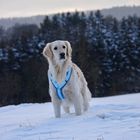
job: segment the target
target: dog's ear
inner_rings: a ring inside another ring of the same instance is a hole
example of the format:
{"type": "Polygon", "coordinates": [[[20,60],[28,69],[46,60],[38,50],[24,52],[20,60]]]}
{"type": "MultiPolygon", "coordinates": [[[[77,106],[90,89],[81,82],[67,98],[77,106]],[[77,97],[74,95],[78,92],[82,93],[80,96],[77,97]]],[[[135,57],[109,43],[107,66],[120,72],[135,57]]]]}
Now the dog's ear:
{"type": "Polygon", "coordinates": [[[52,58],[53,56],[53,54],[51,48],[51,43],[47,43],[47,44],[43,50],[43,56],[48,58],[52,58]]]}
{"type": "Polygon", "coordinates": [[[67,41],[65,41],[65,45],[67,46],[67,55],[70,59],[71,58],[72,52],[71,44],[67,41]]]}

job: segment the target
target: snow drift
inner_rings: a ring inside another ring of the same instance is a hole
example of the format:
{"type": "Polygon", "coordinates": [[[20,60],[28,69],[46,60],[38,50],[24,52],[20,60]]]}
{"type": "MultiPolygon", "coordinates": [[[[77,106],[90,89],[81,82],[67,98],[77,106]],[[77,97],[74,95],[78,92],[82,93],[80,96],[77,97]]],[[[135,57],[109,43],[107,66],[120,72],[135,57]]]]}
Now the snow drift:
{"type": "Polygon", "coordinates": [[[82,115],[77,117],[74,113],[68,114],[63,113],[62,118],[58,119],[54,118],[53,108],[51,103],[39,104],[22,104],[15,106],[13,105],[0,108],[0,139],[3,140],[140,140],[140,93],[136,94],[133,94],[118,96],[102,98],[93,98],[91,102],[91,106],[88,112],[82,115]]]}

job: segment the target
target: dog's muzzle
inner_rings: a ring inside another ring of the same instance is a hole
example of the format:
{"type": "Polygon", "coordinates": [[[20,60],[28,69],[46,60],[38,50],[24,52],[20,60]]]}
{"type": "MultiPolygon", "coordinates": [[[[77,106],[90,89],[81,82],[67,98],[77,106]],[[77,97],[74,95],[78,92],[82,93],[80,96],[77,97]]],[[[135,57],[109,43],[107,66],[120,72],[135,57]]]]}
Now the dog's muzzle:
{"type": "Polygon", "coordinates": [[[65,59],[65,53],[60,53],[60,59],[65,59]]]}

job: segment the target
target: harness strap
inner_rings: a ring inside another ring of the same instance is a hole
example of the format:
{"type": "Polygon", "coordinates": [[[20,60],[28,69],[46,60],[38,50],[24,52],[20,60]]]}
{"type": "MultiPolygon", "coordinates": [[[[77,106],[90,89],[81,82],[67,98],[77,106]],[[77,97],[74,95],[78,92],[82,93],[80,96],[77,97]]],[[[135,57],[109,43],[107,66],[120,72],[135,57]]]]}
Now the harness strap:
{"type": "Polygon", "coordinates": [[[55,80],[53,78],[52,74],[49,75],[49,78],[53,86],[55,87],[57,95],[60,100],[63,100],[64,99],[64,95],[62,91],[63,89],[66,85],[70,79],[71,77],[72,72],[72,68],[69,68],[67,72],[66,71],[66,76],[64,81],[60,84],[57,84],[59,83],[55,80]]]}

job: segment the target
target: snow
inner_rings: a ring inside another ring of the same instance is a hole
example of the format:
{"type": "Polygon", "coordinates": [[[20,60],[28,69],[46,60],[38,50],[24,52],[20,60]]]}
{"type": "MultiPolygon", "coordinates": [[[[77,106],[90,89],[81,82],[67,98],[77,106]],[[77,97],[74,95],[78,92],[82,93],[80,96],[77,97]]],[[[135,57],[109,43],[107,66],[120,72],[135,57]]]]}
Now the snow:
{"type": "Polygon", "coordinates": [[[70,114],[66,114],[63,112],[61,118],[54,118],[53,108],[51,103],[33,104],[28,104],[12,105],[0,108],[0,140],[140,140],[140,93],[136,93],[138,94],[133,94],[101,98],[93,98],[91,102],[89,111],[80,116],[75,116],[74,111],[70,114]]]}

